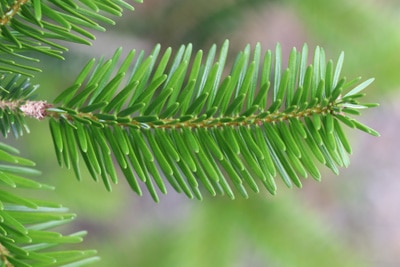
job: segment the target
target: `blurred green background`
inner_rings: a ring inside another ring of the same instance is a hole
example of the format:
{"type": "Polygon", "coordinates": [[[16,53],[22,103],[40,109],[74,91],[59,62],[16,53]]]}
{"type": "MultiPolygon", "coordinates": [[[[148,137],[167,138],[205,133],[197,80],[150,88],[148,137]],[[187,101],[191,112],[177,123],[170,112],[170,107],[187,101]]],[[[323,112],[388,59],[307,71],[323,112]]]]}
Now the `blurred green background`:
{"type": "Polygon", "coordinates": [[[231,267],[252,266],[283,267],[290,266],[400,266],[400,189],[398,161],[400,157],[398,150],[399,143],[397,133],[400,117],[400,110],[398,105],[400,80],[400,2],[396,0],[339,0],[333,1],[311,0],[219,0],[215,1],[189,0],[144,0],[144,4],[136,5],[136,10],[118,19],[116,27],[109,27],[107,32],[99,34],[92,47],[71,46],[64,62],[43,58],[43,72],[33,80],[41,85],[38,98],[51,102],[59,92],[69,86],[86,60],[92,57],[109,56],[121,45],[125,52],[134,49],[150,52],[156,43],[175,48],[191,42],[195,48],[207,50],[214,43],[220,46],[225,39],[230,39],[232,57],[247,44],[261,43],[264,49],[274,49],[276,43],[281,42],[285,59],[293,45],[300,49],[305,41],[311,49],[320,44],[325,50],[328,58],[336,60],[341,50],[345,52],[344,74],[348,77],[377,78],[367,91],[369,101],[381,103],[381,107],[364,113],[361,120],[379,131],[383,137],[374,138],[357,131],[348,130],[353,147],[352,163],[348,169],[342,169],[339,177],[325,170],[321,184],[311,180],[303,180],[303,189],[287,189],[280,183],[277,196],[272,197],[265,191],[246,200],[239,198],[233,201],[222,197],[212,198],[206,196],[204,201],[191,200],[170,190],[156,205],[147,194],[140,198],[130,191],[122,177],[111,193],[107,193],[102,184],[94,183],[88,175],[82,182],[76,181],[72,171],[58,168],[47,123],[30,120],[31,133],[13,142],[23,155],[37,162],[43,173],[42,181],[58,187],[47,198],[57,200],[78,214],[78,218],[65,232],[87,229],[89,233],[82,246],[97,249],[103,260],[97,266],[227,266],[231,267]]]}

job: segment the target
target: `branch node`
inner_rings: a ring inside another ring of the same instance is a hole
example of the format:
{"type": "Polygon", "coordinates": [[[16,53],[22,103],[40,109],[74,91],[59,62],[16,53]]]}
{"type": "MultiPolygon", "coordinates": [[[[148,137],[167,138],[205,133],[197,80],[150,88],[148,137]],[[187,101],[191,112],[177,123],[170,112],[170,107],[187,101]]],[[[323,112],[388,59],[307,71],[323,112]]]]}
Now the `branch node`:
{"type": "Polygon", "coordinates": [[[47,108],[49,108],[53,106],[45,101],[26,101],[24,105],[20,106],[19,108],[25,115],[41,120],[45,118],[47,114],[47,108]]]}

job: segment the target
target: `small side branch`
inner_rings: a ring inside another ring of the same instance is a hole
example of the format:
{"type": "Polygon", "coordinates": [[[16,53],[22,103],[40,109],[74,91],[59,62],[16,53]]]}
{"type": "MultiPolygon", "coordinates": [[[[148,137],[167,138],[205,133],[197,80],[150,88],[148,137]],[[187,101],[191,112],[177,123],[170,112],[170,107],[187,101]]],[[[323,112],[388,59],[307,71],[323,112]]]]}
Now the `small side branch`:
{"type": "Polygon", "coordinates": [[[29,1],[27,0],[16,0],[13,5],[12,4],[0,19],[0,26],[3,26],[8,24],[9,22],[20,9],[22,5],[26,4],[29,1]]]}

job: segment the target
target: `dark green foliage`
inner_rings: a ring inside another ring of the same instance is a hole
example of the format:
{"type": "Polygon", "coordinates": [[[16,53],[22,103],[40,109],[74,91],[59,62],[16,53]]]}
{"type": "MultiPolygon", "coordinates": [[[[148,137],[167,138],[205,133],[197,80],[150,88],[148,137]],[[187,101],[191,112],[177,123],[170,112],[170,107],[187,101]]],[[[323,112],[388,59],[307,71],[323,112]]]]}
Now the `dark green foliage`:
{"type": "Polygon", "coordinates": [[[370,107],[358,102],[359,93],[371,83],[372,79],[357,85],[339,77],[344,55],[342,53],[335,67],[332,61],[326,63],[324,51],[317,46],[313,59],[313,65],[307,65],[308,47],[304,46],[300,54],[294,48],[287,63],[288,68],[284,69],[279,44],[274,55],[269,50],[262,56],[260,45],[256,46],[252,53],[249,45],[237,57],[228,76],[222,76],[228,49],[228,42],[224,42],[218,57],[216,46],[212,47],[206,56],[200,50],[193,57],[191,45],[181,47],[173,58],[169,48],[161,55],[159,45],[146,59],[141,55],[134,64],[134,50],[120,63],[120,49],[111,59],[97,63],[90,61],[73,84],[54,100],[58,107],[48,109],[50,124],[59,162],[67,167],[72,167],[79,178],[79,159],[83,158],[94,180],[102,179],[107,189],[111,191],[111,182],[117,182],[117,175],[113,161],[117,163],[134,191],[141,195],[143,184],[158,202],[157,192],[166,193],[164,182],[169,182],[175,190],[200,199],[203,189],[214,195],[221,193],[233,198],[236,191],[246,198],[248,189],[257,192],[262,183],[271,194],[276,194],[275,175],[279,174],[287,186],[301,187],[301,179],[310,176],[320,181],[319,162],[338,174],[338,167],[348,166],[348,155],[352,151],[339,122],[377,136],[375,131],[345,114],[359,114],[359,110],[370,107]]]}
{"type": "MultiPolygon", "coordinates": [[[[303,179],[310,176],[319,182],[321,165],[325,165],[337,174],[340,167],[348,167],[351,148],[342,125],[356,128],[373,135],[379,134],[353,118],[363,110],[377,105],[359,103],[365,89],[374,79],[359,83],[360,77],[347,82],[340,74],[344,58],[342,53],[336,63],[326,60],[324,51],[317,46],[310,66],[307,62],[309,49],[305,45],[299,53],[293,48],[287,63],[283,61],[279,44],[274,53],[269,50],[264,53],[258,43],[253,50],[248,46],[235,58],[229,73],[225,75],[229,42],[224,43],[219,51],[214,44],[206,55],[203,51],[194,52],[191,45],[183,46],[173,55],[171,48],[162,53],[158,45],[149,56],[132,51],[123,59],[118,49],[110,60],[90,60],[78,75],[74,83],[60,94],[52,104],[32,99],[36,89],[25,76],[41,70],[34,67],[37,57],[31,52],[37,52],[61,59],[67,48],[58,41],[88,45],[95,38],[91,30],[104,31],[103,24],[115,24],[108,16],[121,16],[123,9],[134,9],[131,5],[121,0],[0,0],[0,131],[5,138],[11,132],[16,138],[28,130],[24,117],[30,116],[40,119],[48,118],[58,163],[74,171],[78,179],[83,179],[80,168],[82,160],[95,181],[101,180],[109,191],[123,174],[134,192],[141,196],[144,187],[157,202],[159,193],[167,194],[166,182],[175,190],[193,198],[201,199],[205,191],[212,195],[226,195],[233,199],[237,193],[248,198],[248,190],[259,192],[262,185],[273,195],[277,190],[275,177],[279,175],[288,187],[301,187],[303,179]]],[[[32,162],[16,155],[18,151],[0,142],[0,266],[79,266],[98,261],[93,250],[65,250],[58,245],[81,242],[85,231],[63,236],[53,228],[70,222],[76,216],[58,204],[24,196],[22,189],[46,190],[52,188],[26,177],[39,175],[32,162]]],[[[211,25],[201,22],[194,32],[198,34],[211,25]]],[[[228,7],[223,12],[237,13],[228,7]]]]}
{"type": "Polygon", "coordinates": [[[32,71],[40,71],[40,69],[31,66],[37,59],[26,54],[27,51],[37,52],[58,58],[63,59],[62,54],[69,49],[64,46],[59,44],[54,40],[59,40],[81,44],[90,45],[90,40],[94,40],[95,36],[88,30],[106,31],[100,24],[114,24],[114,21],[107,17],[110,15],[117,16],[122,16],[123,8],[133,10],[132,6],[126,2],[120,0],[104,1],[99,0],[83,1],[35,0],[30,1],[24,0],[0,0],[0,72],[17,73],[22,73],[29,76],[32,71]]]}
{"type": "Polygon", "coordinates": [[[35,164],[29,160],[16,156],[17,150],[3,143],[0,143],[0,266],[62,266],[69,264],[68,266],[79,266],[96,261],[100,258],[94,256],[96,252],[92,250],[64,250],[57,247],[63,244],[79,243],[87,232],[79,232],[69,235],[62,235],[58,232],[52,231],[52,228],[68,223],[76,217],[71,213],[67,209],[56,203],[24,197],[21,195],[22,189],[37,190],[48,190],[53,188],[26,177],[37,176],[41,173],[32,168],[35,164]]]}

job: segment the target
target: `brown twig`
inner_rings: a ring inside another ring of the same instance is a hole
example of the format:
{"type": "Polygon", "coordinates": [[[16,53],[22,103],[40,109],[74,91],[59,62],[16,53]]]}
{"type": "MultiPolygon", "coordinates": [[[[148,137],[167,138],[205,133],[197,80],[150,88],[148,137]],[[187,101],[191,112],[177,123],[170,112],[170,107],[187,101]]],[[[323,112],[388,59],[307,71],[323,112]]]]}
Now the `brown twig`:
{"type": "Polygon", "coordinates": [[[14,267],[14,265],[8,261],[7,257],[11,255],[10,254],[6,247],[4,247],[0,242],[0,259],[3,265],[3,266],[10,267],[14,267]]]}
{"type": "Polygon", "coordinates": [[[8,24],[11,19],[13,18],[16,13],[18,13],[22,5],[26,4],[29,1],[27,0],[16,0],[13,5],[11,5],[0,19],[0,26],[2,26],[8,24]]]}

